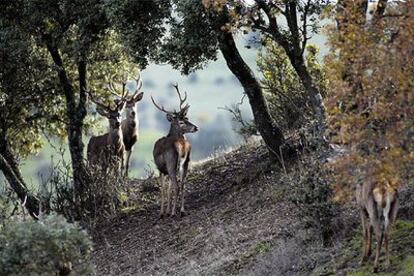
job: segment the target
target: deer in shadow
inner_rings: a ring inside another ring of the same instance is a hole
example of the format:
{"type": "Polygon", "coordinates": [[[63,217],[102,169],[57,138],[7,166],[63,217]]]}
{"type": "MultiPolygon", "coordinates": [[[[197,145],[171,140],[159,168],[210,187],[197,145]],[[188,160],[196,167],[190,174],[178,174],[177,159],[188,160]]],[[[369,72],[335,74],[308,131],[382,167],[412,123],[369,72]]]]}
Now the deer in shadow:
{"type": "Polygon", "coordinates": [[[97,107],[96,110],[100,115],[107,118],[109,123],[109,132],[98,136],[92,136],[89,141],[87,148],[87,156],[89,164],[96,167],[97,166],[102,169],[113,168],[120,172],[122,171],[124,151],[123,135],[121,128],[121,113],[126,103],[124,96],[124,94],[120,101],[116,101],[114,108],[109,104],[105,104],[94,98],[92,94],[88,92],[91,101],[95,103],[97,107]]]}
{"type": "Polygon", "coordinates": [[[384,243],[386,258],[386,265],[388,268],[390,264],[389,247],[389,237],[391,228],[396,219],[399,206],[398,193],[397,187],[391,183],[388,182],[384,183],[369,181],[358,184],[356,191],[356,196],[357,202],[360,212],[363,234],[363,254],[361,264],[367,261],[371,254],[371,249],[372,235],[374,232],[377,243],[373,270],[375,274],[378,271],[378,265],[383,241],[384,243]]]}
{"type": "Polygon", "coordinates": [[[165,113],[167,120],[171,123],[168,135],[157,140],[154,146],[153,155],[156,166],[160,173],[161,203],[160,217],[162,218],[167,215],[175,216],[179,195],[181,199],[180,216],[185,215],[184,203],[185,197],[185,180],[188,170],[190,160],[191,146],[190,142],[186,139],[185,134],[197,132],[199,128],[188,120],[187,115],[190,106],[186,104],[187,94],[183,98],[179,90],[178,85],[174,85],[180,101],[179,111],[167,111],[164,107],[157,104],[151,96],[152,101],[156,108],[165,113]],[[165,210],[165,202],[167,206],[165,210]]]}
{"type": "Polygon", "coordinates": [[[142,85],[140,74],[133,80],[136,84],[135,89],[130,96],[128,92],[125,88],[127,83],[125,79],[122,83],[122,92],[120,95],[112,81],[109,85],[110,92],[119,98],[114,101],[118,102],[125,98],[126,104],[124,109],[125,115],[125,119],[122,120],[121,124],[121,128],[123,137],[123,141],[125,149],[124,164],[124,173],[125,177],[128,177],[130,159],[134,146],[139,138],[139,120],[137,110],[137,103],[143,99],[144,92],[140,92],[142,85]]]}

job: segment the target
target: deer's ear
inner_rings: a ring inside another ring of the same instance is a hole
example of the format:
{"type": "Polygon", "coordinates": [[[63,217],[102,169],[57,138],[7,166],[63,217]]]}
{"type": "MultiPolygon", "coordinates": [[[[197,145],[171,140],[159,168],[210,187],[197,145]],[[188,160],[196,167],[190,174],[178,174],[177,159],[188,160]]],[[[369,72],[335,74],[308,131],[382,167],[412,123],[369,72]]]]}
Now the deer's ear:
{"type": "Polygon", "coordinates": [[[142,100],[144,93],[145,92],[142,92],[138,94],[134,97],[134,101],[137,102],[141,100],[142,100]]]}
{"type": "Polygon", "coordinates": [[[171,114],[167,114],[166,116],[168,121],[171,122],[173,121],[173,116],[171,114]]]}
{"type": "Polygon", "coordinates": [[[181,114],[183,117],[187,116],[188,111],[190,106],[188,105],[187,104],[181,112],[181,114]]]}

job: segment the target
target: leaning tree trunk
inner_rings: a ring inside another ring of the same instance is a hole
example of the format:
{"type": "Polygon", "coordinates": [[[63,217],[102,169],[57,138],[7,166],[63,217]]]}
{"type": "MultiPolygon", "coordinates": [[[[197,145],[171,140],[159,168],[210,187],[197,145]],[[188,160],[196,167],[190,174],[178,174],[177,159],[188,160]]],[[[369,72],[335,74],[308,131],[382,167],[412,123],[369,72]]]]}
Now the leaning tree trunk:
{"type": "Polygon", "coordinates": [[[218,36],[219,43],[219,47],[224,57],[229,68],[238,79],[242,85],[249,100],[250,105],[252,109],[255,123],[264,141],[272,153],[279,156],[280,148],[284,143],[285,140],[282,132],[279,127],[275,124],[271,116],[265,99],[260,84],[248,66],[242,58],[237,48],[232,34],[227,32],[223,32],[218,36]]]}
{"type": "Polygon", "coordinates": [[[13,171],[13,172],[19,180],[25,187],[26,185],[20,172],[18,164],[9,146],[8,142],[6,138],[6,131],[4,131],[6,130],[0,131],[0,153],[4,158],[7,162],[13,171]]]}
{"type": "Polygon", "coordinates": [[[10,148],[5,133],[7,132],[3,130],[0,133],[0,169],[3,173],[11,187],[23,204],[25,203],[24,207],[26,208],[31,216],[36,219],[39,213],[40,203],[39,199],[35,196],[30,193],[24,180],[19,169],[18,163],[15,158],[10,148]]]}
{"type": "Polygon", "coordinates": [[[31,216],[37,220],[39,213],[40,203],[39,199],[30,193],[26,186],[15,173],[12,167],[1,153],[0,155],[0,169],[3,173],[10,185],[26,208],[31,216]]]}

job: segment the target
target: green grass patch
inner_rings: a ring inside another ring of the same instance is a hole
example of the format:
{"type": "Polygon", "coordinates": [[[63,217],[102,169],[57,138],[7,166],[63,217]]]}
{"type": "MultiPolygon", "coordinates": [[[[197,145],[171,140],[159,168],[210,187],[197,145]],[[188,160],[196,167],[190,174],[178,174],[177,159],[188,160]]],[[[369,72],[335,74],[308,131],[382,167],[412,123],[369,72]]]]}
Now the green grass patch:
{"type": "MultiPolygon", "coordinates": [[[[346,275],[353,276],[365,276],[376,275],[380,276],[391,275],[396,275],[405,276],[414,275],[414,221],[399,220],[393,228],[390,237],[390,256],[391,264],[389,268],[387,269],[384,264],[385,260],[384,248],[382,248],[382,253],[380,261],[379,273],[375,274],[372,272],[373,266],[373,255],[369,262],[361,267],[358,263],[361,257],[362,239],[361,231],[358,231],[353,239],[348,242],[348,245],[343,248],[341,253],[335,260],[325,267],[317,269],[318,272],[315,271],[315,275],[321,275],[321,271],[327,272],[328,271],[333,274],[336,274],[347,271],[346,275]]],[[[372,250],[374,256],[376,244],[375,238],[373,238],[372,250]]],[[[330,275],[329,273],[323,275],[330,275]]]]}
{"type": "Polygon", "coordinates": [[[382,254],[380,258],[380,262],[379,273],[375,274],[372,272],[373,268],[373,262],[376,244],[375,238],[373,236],[372,250],[373,254],[369,262],[360,267],[359,263],[362,252],[362,233],[360,228],[355,232],[355,236],[342,248],[340,250],[339,254],[329,263],[315,269],[313,275],[334,275],[365,276],[386,276],[390,275],[407,276],[414,275],[414,221],[399,220],[393,228],[390,237],[390,258],[391,264],[388,270],[385,266],[385,259],[384,248],[382,248],[382,254]]]}
{"type": "Polygon", "coordinates": [[[264,241],[257,243],[257,244],[254,250],[256,253],[261,254],[265,253],[270,251],[271,247],[271,244],[269,242],[264,241]]]}

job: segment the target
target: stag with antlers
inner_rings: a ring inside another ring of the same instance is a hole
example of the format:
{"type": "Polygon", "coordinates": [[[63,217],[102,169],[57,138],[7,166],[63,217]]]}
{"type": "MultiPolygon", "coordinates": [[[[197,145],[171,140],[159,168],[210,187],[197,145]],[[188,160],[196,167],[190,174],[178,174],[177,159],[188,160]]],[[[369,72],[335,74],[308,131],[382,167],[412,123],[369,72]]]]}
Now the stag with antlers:
{"type": "Polygon", "coordinates": [[[122,94],[120,95],[116,89],[114,84],[110,81],[109,88],[111,93],[115,95],[121,99],[125,97],[126,102],[125,109],[124,108],[126,117],[121,123],[121,128],[123,137],[123,141],[125,149],[124,163],[125,173],[125,177],[128,177],[130,159],[134,145],[138,141],[139,135],[139,121],[136,110],[138,102],[143,99],[144,92],[139,92],[142,87],[142,82],[139,74],[134,80],[136,83],[135,91],[129,97],[128,92],[125,88],[127,83],[124,80],[122,83],[122,94]]]}
{"type": "Polygon", "coordinates": [[[92,94],[88,93],[92,102],[96,104],[98,113],[108,119],[109,123],[109,132],[99,136],[92,136],[89,141],[87,148],[87,154],[88,160],[91,165],[97,165],[103,168],[112,167],[111,162],[115,161],[116,168],[122,171],[124,151],[123,135],[121,129],[121,113],[126,103],[125,96],[125,91],[120,100],[116,101],[115,107],[113,109],[110,104],[105,104],[94,98],[92,94]]]}
{"type": "Polygon", "coordinates": [[[198,127],[193,124],[188,120],[187,115],[190,106],[186,104],[187,94],[183,98],[179,90],[178,85],[174,85],[180,101],[180,111],[167,111],[164,107],[157,104],[151,96],[152,101],[156,108],[165,113],[167,119],[171,124],[168,135],[156,141],[153,151],[154,160],[160,173],[161,203],[160,218],[167,214],[171,214],[171,216],[175,216],[178,197],[181,196],[180,216],[185,215],[184,204],[185,191],[184,183],[187,173],[190,160],[191,145],[184,135],[187,133],[193,133],[198,131],[198,127]],[[165,199],[167,204],[165,211],[165,199]],[[166,180],[168,176],[169,181],[166,180]]]}

